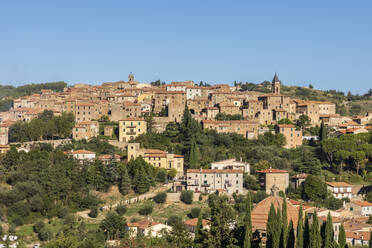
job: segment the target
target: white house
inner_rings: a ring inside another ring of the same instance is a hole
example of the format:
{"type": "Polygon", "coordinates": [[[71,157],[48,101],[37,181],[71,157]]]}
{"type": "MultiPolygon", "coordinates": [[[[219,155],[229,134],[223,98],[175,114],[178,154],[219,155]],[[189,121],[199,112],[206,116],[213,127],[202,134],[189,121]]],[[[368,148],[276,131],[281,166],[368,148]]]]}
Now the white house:
{"type": "Polygon", "coordinates": [[[129,231],[131,237],[135,237],[138,233],[142,233],[146,236],[157,237],[161,237],[163,231],[171,231],[172,227],[161,223],[150,220],[142,220],[142,221],[131,223],[127,223],[127,231],[129,231]]]}
{"type": "Polygon", "coordinates": [[[349,184],[344,182],[326,182],[328,190],[330,190],[335,197],[336,198],[340,199],[344,198],[348,198],[351,199],[352,197],[352,185],[349,184]]]}
{"type": "Polygon", "coordinates": [[[75,159],[82,161],[91,161],[95,159],[96,157],[96,153],[91,151],[85,150],[72,150],[69,152],[64,152],[68,155],[74,158],[75,159]]]}

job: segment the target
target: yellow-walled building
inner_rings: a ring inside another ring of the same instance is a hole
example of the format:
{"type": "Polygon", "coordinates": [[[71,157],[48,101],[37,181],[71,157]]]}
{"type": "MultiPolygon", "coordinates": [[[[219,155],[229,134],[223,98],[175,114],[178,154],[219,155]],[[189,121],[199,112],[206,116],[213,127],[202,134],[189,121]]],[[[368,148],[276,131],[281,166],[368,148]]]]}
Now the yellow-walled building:
{"type": "Polygon", "coordinates": [[[166,151],[155,149],[141,149],[139,143],[128,143],[128,162],[132,159],[136,159],[137,157],[142,156],[145,161],[155,167],[162,168],[169,170],[174,169],[177,171],[177,178],[184,175],[184,155],[171,154],[166,151]]]}
{"type": "Polygon", "coordinates": [[[138,136],[147,132],[147,125],[145,119],[141,118],[127,118],[125,119],[119,120],[119,141],[122,142],[127,142],[133,140],[138,136]]]}

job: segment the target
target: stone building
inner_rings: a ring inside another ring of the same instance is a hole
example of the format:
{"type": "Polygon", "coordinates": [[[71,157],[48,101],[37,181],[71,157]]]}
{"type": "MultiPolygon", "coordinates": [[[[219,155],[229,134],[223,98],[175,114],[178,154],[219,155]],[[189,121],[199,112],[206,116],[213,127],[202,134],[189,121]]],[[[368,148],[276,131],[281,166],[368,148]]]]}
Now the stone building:
{"type": "Polygon", "coordinates": [[[289,175],[288,171],[284,170],[274,169],[270,168],[265,170],[257,171],[259,175],[259,181],[260,185],[264,188],[265,192],[270,195],[273,194],[274,189],[277,191],[281,191],[285,192],[289,185],[289,175]]]}
{"type": "Polygon", "coordinates": [[[233,170],[201,169],[188,169],[186,174],[187,180],[187,190],[191,190],[195,192],[205,192],[210,193],[218,191],[230,195],[234,193],[239,194],[243,193],[243,170],[233,170]]]}
{"type": "Polygon", "coordinates": [[[168,170],[175,169],[177,172],[177,177],[184,176],[184,156],[182,155],[172,154],[165,151],[160,150],[156,149],[144,149],[140,148],[140,143],[128,143],[128,160],[135,159],[140,156],[148,163],[155,167],[162,168],[168,170]]]}
{"type": "Polygon", "coordinates": [[[147,124],[144,118],[126,118],[125,119],[119,120],[119,141],[122,142],[128,142],[135,139],[138,136],[147,132],[147,124]]]}
{"type": "Polygon", "coordinates": [[[84,139],[88,140],[99,135],[99,125],[97,121],[82,121],[84,122],[75,123],[77,124],[73,127],[72,134],[73,139],[77,140],[81,140],[84,139]]]}
{"type": "Polygon", "coordinates": [[[291,124],[280,124],[282,125],[278,125],[275,127],[276,133],[280,133],[283,134],[286,139],[286,143],[283,147],[289,149],[298,147],[302,145],[302,139],[303,139],[301,130],[297,130],[295,126],[291,124]]]}
{"type": "Polygon", "coordinates": [[[217,133],[236,133],[241,135],[246,138],[250,139],[257,138],[258,134],[258,129],[259,125],[257,121],[253,120],[228,120],[224,121],[208,120],[202,120],[203,128],[204,128],[216,130],[217,133]]]}
{"type": "Polygon", "coordinates": [[[347,202],[345,208],[349,210],[355,216],[368,216],[372,215],[372,203],[371,203],[367,201],[352,201],[348,203],[347,202]]]}

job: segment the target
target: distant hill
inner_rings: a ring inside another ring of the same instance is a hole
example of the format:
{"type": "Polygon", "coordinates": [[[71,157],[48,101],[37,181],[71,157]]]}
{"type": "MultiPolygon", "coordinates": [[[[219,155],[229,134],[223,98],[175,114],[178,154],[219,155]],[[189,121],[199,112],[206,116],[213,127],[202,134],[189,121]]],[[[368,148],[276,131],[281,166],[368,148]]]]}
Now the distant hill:
{"type": "Polygon", "coordinates": [[[12,107],[13,103],[13,99],[20,97],[37,93],[41,93],[41,90],[45,89],[49,89],[54,91],[61,92],[67,85],[65,82],[61,81],[57,82],[52,82],[36,84],[27,84],[22,86],[16,87],[9,85],[0,85],[0,112],[3,112],[8,110],[12,107]]]}

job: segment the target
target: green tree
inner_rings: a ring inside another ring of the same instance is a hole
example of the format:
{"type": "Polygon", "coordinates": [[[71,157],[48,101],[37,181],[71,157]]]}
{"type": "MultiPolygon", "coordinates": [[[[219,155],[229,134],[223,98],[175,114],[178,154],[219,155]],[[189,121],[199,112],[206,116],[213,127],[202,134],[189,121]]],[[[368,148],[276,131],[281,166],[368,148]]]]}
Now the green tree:
{"type": "Polygon", "coordinates": [[[105,233],[107,239],[118,239],[124,231],[125,229],[126,219],[123,217],[119,215],[114,212],[109,212],[101,223],[100,225],[100,229],[105,233]]]}
{"type": "Polygon", "coordinates": [[[289,248],[295,248],[295,233],[293,223],[293,222],[291,219],[288,229],[288,238],[286,243],[286,247],[289,248]]]}
{"type": "Polygon", "coordinates": [[[333,236],[333,229],[332,218],[330,214],[330,212],[328,212],[327,220],[325,224],[324,232],[324,248],[332,248],[334,234],[333,236]]]}
{"type": "Polygon", "coordinates": [[[280,216],[280,210],[278,209],[277,213],[273,204],[271,204],[270,210],[269,212],[266,230],[267,234],[267,242],[266,247],[269,248],[279,248],[280,243],[281,225],[278,226],[279,223],[281,223],[280,216]]]}
{"type": "Polygon", "coordinates": [[[316,209],[314,212],[313,218],[313,222],[311,226],[310,233],[310,242],[309,247],[312,248],[321,248],[322,242],[319,228],[319,224],[316,209]]]}
{"type": "Polygon", "coordinates": [[[252,205],[250,192],[248,192],[246,198],[246,205],[245,224],[245,230],[244,243],[243,247],[245,248],[249,248],[251,247],[252,239],[252,226],[251,215],[252,205]]]}
{"type": "Polygon", "coordinates": [[[282,210],[282,222],[281,227],[282,225],[281,241],[282,247],[287,247],[288,231],[288,229],[287,224],[288,226],[287,209],[286,196],[283,197],[282,210]]]}
{"type": "Polygon", "coordinates": [[[351,157],[355,165],[356,169],[356,173],[359,174],[359,171],[362,165],[363,166],[365,164],[366,158],[365,153],[362,151],[356,151],[352,153],[351,152],[351,157]]]}
{"type": "Polygon", "coordinates": [[[131,188],[131,184],[126,165],[124,165],[124,164],[120,166],[120,175],[119,190],[122,195],[126,195],[130,192],[131,188]]]}
{"type": "Polygon", "coordinates": [[[303,220],[303,210],[302,205],[301,203],[299,210],[298,217],[299,215],[297,226],[297,230],[296,247],[299,248],[304,248],[304,241],[303,220]]]}
{"type": "Polygon", "coordinates": [[[207,241],[207,233],[203,228],[202,218],[202,214],[200,211],[198,218],[198,220],[195,233],[194,243],[195,247],[200,248],[205,246],[207,241]]]}
{"type": "Polygon", "coordinates": [[[297,122],[297,126],[301,128],[301,129],[305,129],[306,127],[310,125],[311,119],[310,120],[309,116],[303,114],[303,115],[300,116],[297,122]]]}
{"type": "Polygon", "coordinates": [[[370,235],[369,244],[369,248],[372,248],[372,231],[370,231],[370,235]]]}
{"type": "Polygon", "coordinates": [[[198,165],[199,158],[198,157],[198,148],[196,143],[194,138],[193,140],[192,138],[191,145],[189,158],[189,162],[190,168],[196,168],[200,167],[198,165]]]}
{"type": "Polygon", "coordinates": [[[217,196],[214,200],[210,202],[211,214],[210,228],[209,235],[208,244],[209,242],[209,247],[214,247],[218,248],[231,247],[237,242],[232,233],[230,226],[235,220],[235,216],[234,212],[232,208],[228,203],[227,197],[223,196],[221,197],[217,196]]]}
{"type": "Polygon", "coordinates": [[[339,247],[341,248],[345,248],[346,244],[346,235],[344,227],[342,223],[341,224],[339,231],[338,239],[339,247]]]}
{"type": "Polygon", "coordinates": [[[186,204],[192,204],[193,200],[193,191],[189,190],[186,191],[185,189],[184,191],[182,191],[180,196],[180,200],[186,204]]]}
{"type": "Polygon", "coordinates": [[[310,226],[309,222],[308,215],[305,215],[305,218],[303,232],[303,248],[309,248],[310,246],[310,226]]]}
{"type": "Polygon", "coordinates": [[[150,183],[148,179],[148,177],[144,170],[142,166],[136,170],[135,176],[133,180],[134,191],[138,194],[142,194],[150,190],[150,183]]]}
{"type": "Polygon", "coordinates": [[[165,203],[167,198],[167,193],[165,192],[159,192],[159,193],[155,195],[154,200],[157,203],[165,203]]]}
{"type": "Polygon", "coordinates": [[[327,132],[326,128],[324,124],[324,122],[322,119],[321,125],[319,131],[319,140],[322,141],[326,139],[327,139],[327,132]]]}

